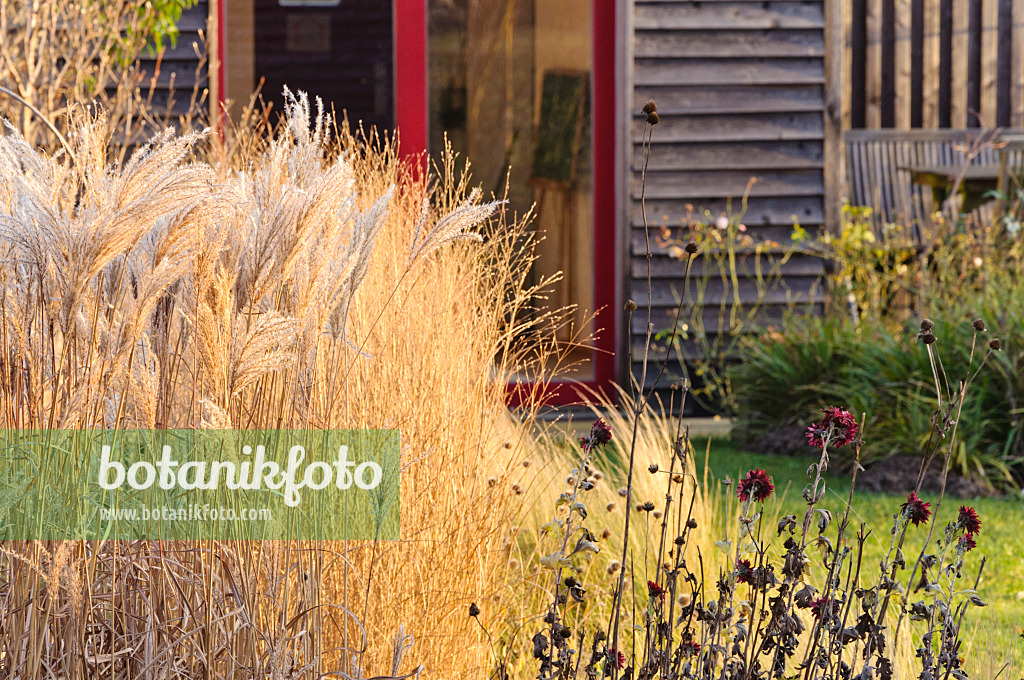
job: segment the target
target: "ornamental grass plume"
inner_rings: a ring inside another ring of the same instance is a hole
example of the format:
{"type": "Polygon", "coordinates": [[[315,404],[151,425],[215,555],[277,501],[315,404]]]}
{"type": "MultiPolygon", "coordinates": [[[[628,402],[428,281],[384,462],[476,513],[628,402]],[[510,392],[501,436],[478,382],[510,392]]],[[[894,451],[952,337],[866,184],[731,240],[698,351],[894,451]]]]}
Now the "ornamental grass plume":
{"type": "Polygon", "coordinates": [[[287,121],[270,137],[243,130],[247,150],[223,164],[204,135],[161,133],[122,164],[110,164],[106,126],[83,116],[72,121],[74,156],[44,154],[15,134],[0,135],[0,255],[0,426],[11,428],[401,428],[402,543],[136,542],[7,544],[0,549],[0,670],[27,679],[51,675],[80,680],[98,668],[115,676],[233,677],[240,666],[266,677],[334,674],[355,677],[422,671],[448,677],[476,677],[489,658],[489,646],[452,638],[452,622],[464,616],[471,598],[507,568],[513,510],[521,506],[509,476],[519,470],[528,426],[512,418],[505,404],[504,377],[529,361],[532,290],[524,286],[531,255],[520,224],[509,224],[497,203],[475,196],[449,156],[431,176],[415,177],[387,138],[354,139],[300,94],[289,98],[287,121]],[[415,589],[394,588],[415,572],[415,589]]]}

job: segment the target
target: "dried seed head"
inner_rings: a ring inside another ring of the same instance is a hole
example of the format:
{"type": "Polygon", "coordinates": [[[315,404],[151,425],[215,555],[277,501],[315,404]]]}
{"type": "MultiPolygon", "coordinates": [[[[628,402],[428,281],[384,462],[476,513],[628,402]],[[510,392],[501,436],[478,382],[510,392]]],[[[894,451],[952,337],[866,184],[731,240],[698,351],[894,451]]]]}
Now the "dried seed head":
{"type": "Polygon", "coordinates": [[[607,573],[610,575],[617,573],[621,567],[621,562],[617,561],[610,562],[607,568],[607,573]]]}
{"type": "Polygon", "coordinates": [[[655,504],[650,501],[646,501],[642,506],[643,511],[648,512],[652,512],[655,508],[655,504]]]}
{"type": "Polygon", "coordinates": [[[565,586],[571,588],[579,583],[573,576],[567,576],[563,582],[565,586]]]}
{"type": "Polygon", "coordinates": [[[920,338],[924,344],[928,345],[933,344],[936,340],[936,336],[929,331],[920,334],[920,338]]]}
{"type": "Polygon", "coordinates": [[[993,338],[989,343],[989,348],[994,351],[999,351],[1001,348],[1001,344],[999,338],[993,338]]]}
{"type": "Polygon", "coordinates": [[[601,481],[603,478],[603,474],[600,470],[593,472],[592,478],[595,482],[597,481],[601,481]]]}
{"type": "Polygon", "coordinates": [[[489,477],[486,481],[488,487],[494,487],[497,483],[498,479],[495,477],[489,477]]]}
{"type": "Polygon", "coordinates": [[[606,511],[611,512],[615,510],[617,506],[615,502],[609,502],[606,506],[606,511]]]}
{"type": "Polygon", "coordinates": [[[625,305],[625,310],[629,312],[636,311],[637,307],[636,303],[632,299],[628,299],[625,305]]]}
{"type": "Polygon", "coordinates": [[[656,464],[651,464],[648,468],[649,472],[652,474],[656,474],[659,470],[659,466],[655,463],[656,464]]]}
{"type": "Polygon", "coordinates": [[[628,492],[628,491],[627,487],[620,487],[617,492],[620,497],[626,497],[628,492]]]}
{"type": "Polygon", "coordinates": [[[691,517],[691,518],[687,520],[686,526],[691,529],[693,529],[697,528],[698,524],[696,519],[691,517]]]}
{"type": "Polygon", "coordinates": [[[641,111],[645,114],[649,114],[653,113],[657,111],[657,106],[654,100],[649,100],[645,105],[641,111]]]}
{"type": "Polygon", "coordinates": [[[662,516],[662,512],[658,510],[655,510],[652,514],[652,516],[656,519],[660,519],[662,516]]]}
{"type": "Polygon", "coordinates": [[[685,251],[689,254],[696,254],[698,250],[698,246],[694,240],[690,240],[685,247],[685,251]]]}
{"type": "Polygon", "coordinates": [[[480,610],[475,602],[470,604],[469,609],[469,616],[475,618],[480,614],[480,610]]]}
{"type": "Polygon", "coordinates": [[[512,443],[507,441],[503,443],[503,448],[507,449],[511,449],[512,447],[512,443]]]}
{"type": "Polygon", "coordinates": [[[920,329],[923,333],[931,330],[934,328],[934,324],[931,320],[926,318],[921,321],[920,325],[920,329]]]}
{"type": "Polygon", "coordinates": [[[676,473],[678,474],[673,475],[673,482],[681,484],[685,480],[684,475],[680,474],[676,473]]]}
{"type": "Polygon", "coordinates": [[[658,124],[660,121],[660,115],[656,112],[652,112],[647,115],[646,122],[652,126],[658,124]]]}
{"type": "Polygon", "coordinates": [[[680,546],[684,545],[684,540],[683,536],[677,536],[674,540],[675,545],[680,546]]]}
{"type": "Polygon", "coordinates": [[[611,533],[610,529],[606,528],[604,528],[601,535],[602,540],[607,540],[611,537],[611,533]]]}
{"type": "Polygon", "coordinates": [[[531,463],[530,459],[526,459],[522,461],[522,465],[525,469],[526,468],[530,467],[531,463]]]}
{"type": "Polygon", "coordinates": [[[986,327],[984,321],[980,318],[976,318],[972,323],[974,330],[978,332],[982,332],[986,331],[986,327]]]}
{"type": "Polygon", "coordinates": [[[520,484],[516,483],[511,486],[513,491],[516,495],[520,495],[524,492],[520,484]]]}

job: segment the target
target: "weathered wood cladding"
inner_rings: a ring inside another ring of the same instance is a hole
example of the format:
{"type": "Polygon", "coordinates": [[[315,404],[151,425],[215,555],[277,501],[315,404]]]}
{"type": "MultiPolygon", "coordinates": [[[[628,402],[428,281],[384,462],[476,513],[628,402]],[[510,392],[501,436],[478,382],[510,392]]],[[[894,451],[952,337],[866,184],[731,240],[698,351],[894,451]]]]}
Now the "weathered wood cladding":
{"type": "Polygon", "coordinates": [[[1024,127],[1024,0],[843,0],[843,47],[847,63],[844,73],[843,119],[845,128],[915,128],[1024,127]]]}
{"type": "MultiPolygon", "coordinates": [[[[209,4],[207,0],[201,0],[184,11],[176,24],[179,33],[173,44],[166,40],[162,52],[156,55],[144,52],[140,60],[141,84],[144,94],[152,91],[152,104],[158,112],[167,109],[172,116],[186,115],[192,105],[193,90],[197,90],[201,94],[208,86],[208,61],[205,54],[209,4]]],[[[208,111],[209,101],[200,97],[196,104],[208,111]]]]}
{"type": "MultiPolygon", "coordinates": [[[[742,221],[756,240],[788,241],[794,222],[814,231],[825,221],[824,157],[826,141],[823,115],[826,97],[825,0],[634,0],[632,121],[630,131],[627,296],[641,306],[629,329],[634,375],[638,377],[647,325],[648,276],[647,243],[651,244],[650,284],[655,332],[671,328],[677,302],[683,288],[683,262],[668,256],[669,249],[656,237],[664,226],[685,238],[688,221],[712,222],[725,213],[739,214],[743,194],[749,196],[742,221]],[[656,101],[661,122],[654,128],[645,191],[647,234],[641,203],[644,118],[640,110],[649,99],[656,101]]],[[[789,305],[821,305],[821,261],[811,257],[793,257],[781,269],[786,283],[764,295],[758,319],[778,322],[789,305]]],[[[734,291],[719,278],[710,260],[694,262],[690,284],[709,273],[701,317],[708,333],[729,332],[722,309],[729,309],[734,291]]],[[[763,294],[749,274],[754,269],[749,256],[741,257],[739,295],[744,304],[753,303],[763,294]]]]}

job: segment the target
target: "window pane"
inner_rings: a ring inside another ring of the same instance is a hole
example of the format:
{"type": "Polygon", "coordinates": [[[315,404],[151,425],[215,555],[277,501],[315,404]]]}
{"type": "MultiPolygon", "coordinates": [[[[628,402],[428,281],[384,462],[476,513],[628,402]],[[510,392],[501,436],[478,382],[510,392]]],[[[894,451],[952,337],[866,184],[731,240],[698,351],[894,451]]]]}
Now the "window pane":
{"type": "MultiPolygon", "coordinates": [[[[535,203],[538,211],[533,227],[542,239],[533,275],[536,281],[561,270],[564,279],[555,285],[546,304],[557,308],[575,304],[574,327],[592,333],[585,321],[593,310],[593,243],[590,123],[591,20],[589,0],[429,0],[429,50],[430,152],[437,156],[443,149],[446,135],[456,152],[471,160],[474,182],[501,195],[508,174],[510,208],[523,215],[535,203]]],[[[574,357],[588,360],[572,377],[585,379],[593,375],[589,349],[580,349],[574,357]]],[[[557,331],[561,341],[571,338],[570,328],[557,331]]]]}

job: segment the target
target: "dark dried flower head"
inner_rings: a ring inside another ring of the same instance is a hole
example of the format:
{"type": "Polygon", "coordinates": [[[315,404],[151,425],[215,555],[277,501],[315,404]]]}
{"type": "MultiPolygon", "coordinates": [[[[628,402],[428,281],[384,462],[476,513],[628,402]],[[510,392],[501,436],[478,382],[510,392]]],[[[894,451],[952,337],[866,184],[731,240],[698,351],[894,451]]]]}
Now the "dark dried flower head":
{"type": "Polygon", "coordinates": [[[650,112],[646,118],[646,122],[652,126],[658,124],[660,121],[660,115],[656,112],[650,112]]]}
{"type": "Polygon", "coordinates": [[[471,603],[469,607],[469,616],[475,618],[480,614],[480,610],[476,603],[471,603]]]}
{"type": "Polygon", "coordinates": [[[610,441],[612,436],[610,428],[603,420],[599,418],[593,423],[590,434],[580,439],[580,444],[585,451],[591,452],[598,446],[606,444],[610,441]]]}
{"type": "Polygon", "coordinates": [[[606,653],[608,663],[612,665],[617,669],[621,670],[625,664],[625,655],[614,647],[609,647],[606,653]]]}
{"type": "Polygon", "coordinates": [[[657,111],[657,106],[654,100],[649,100],[644,106],[642,110],[643,114],[649,114],[657,111]]]}
{"type": "Polygon", "coordinates": [[[738,583],[753,583],[754,572],[750,561],[746,559],[741,559],[736,562],[737,580],[738,583]]]}
{"type": "Polygon", "coordinates": [[[691,517],[691,518],[687,520],[686,525],[688,528],[693,529],[697,528],[698,525],[697,520],[691,517]]]}
{"type": "Polygon", "coordinates": [[[972,533],[967,533],[959,539],[957,545],[957,550],[961,553],[966,553],[976,547],[976,542],[972,533]]]}
{"type": "Polygon", "coordinates": [[[637,307],[636,303],[632,299],[628,299],[625,304],[625,310],[629,312],[636,311],[637,307]]]}
{"type": "Polygon", "coordinates": [[[641,507],[642,510],[646,512],[652,512],[655,508],[655,504],[650,501],[646,501],[641,507]]]}
{"type": "Polygon", "coordinates": [[[827,428],[823,427],[818,421],[810,425],[805,432],[805,436],[809,445],[819,448],[824,448],[828,434],[827,428]]]}
{"type": "Polygon", "coordinates": [[[963,530],[968,534],[976,534],[980,533],[981,521],[976,511],[973,507],[965,506],[959,506],[958,523],[963,530]]]}
{"type": "Polygon", "coordinates": [[[927,522],[930,516],[930,504],[921,500],[913,490],[907,494],[907,501],[900,507],[904,518],[909,520],[916,526],[923,522],[927,522]]]}
{"type": "Polygon", "coordinates": [[[932,330],[934,327],[934,322],[926,318],[921,321],[920,326],[920,331],[925,332],[932,330]]]}
{"type": "Polygon", "coordinates": [[[985,332],[986,328],[985,322],[980,318],[976,318],[972,323],[974,330],[978,332],[985,332]]]}
{"type": "Polygon", "coordinates": [[[685,251],[689,254],[696,254],[698,250],[698,244],[692,240],[687,243],[685,247],[685,251]]]}
{"type": "Polygon", "coordinates": [[[649,473],[653,474],[657,473],[659,470],[659,466],[655,463],[656,464],[652,464],[648,467],[649,473]]]}
{"type": "Polygon", "coordinates": [[[993,338],[989,343],[989,348],[994,351],[999,351],[1001,348],[1001,344],[999,338],[993,338]]]}
{"type": "Polygon", "coordinates": [[[830,598],[826,596],[821,596],[813,601],[811,605],[811,613],[815,620],[819,620],[826,614],[830,604],[830,598]]]}
{"type": "Polygon", "coordinates": [[[808,427],[805,436],[809,445],[819,448],[823,448],[827,445],[835,447],[841,447],[851,442],[856,436],[859,428],[853,415],[842,407],[824,407],[822,419],[808,427]]]}
{"type": "Polygon", "coordinates": [[[932,344],[936,342],[936,337],[931,331],[921,333],[919,337],[924,344],[928,345],[932,344]]]}
{"type": "Polygon", "coordinates": [[[694,656],[700,652],[700,644],[695,641],[691,640],[686,642],[685,642],[680,646],[680,650],[684,657],[694,656]]]}
{"type": "Polygon", "coordinates": [[[772,480],[765,470],[757,469],[749,471],[746,477],[739,482],[737,490],[738,496],[740,500],[745,502],[751,499],[759,502],[763,502],[771,495],[775,488],[772,480]]]}
{"type": "Polygon", "coordinates": [[[657,583],[651,580],[647,581],[648,591],[649,597],[654,598],[663,598],[666,591],[657,583]]]}

